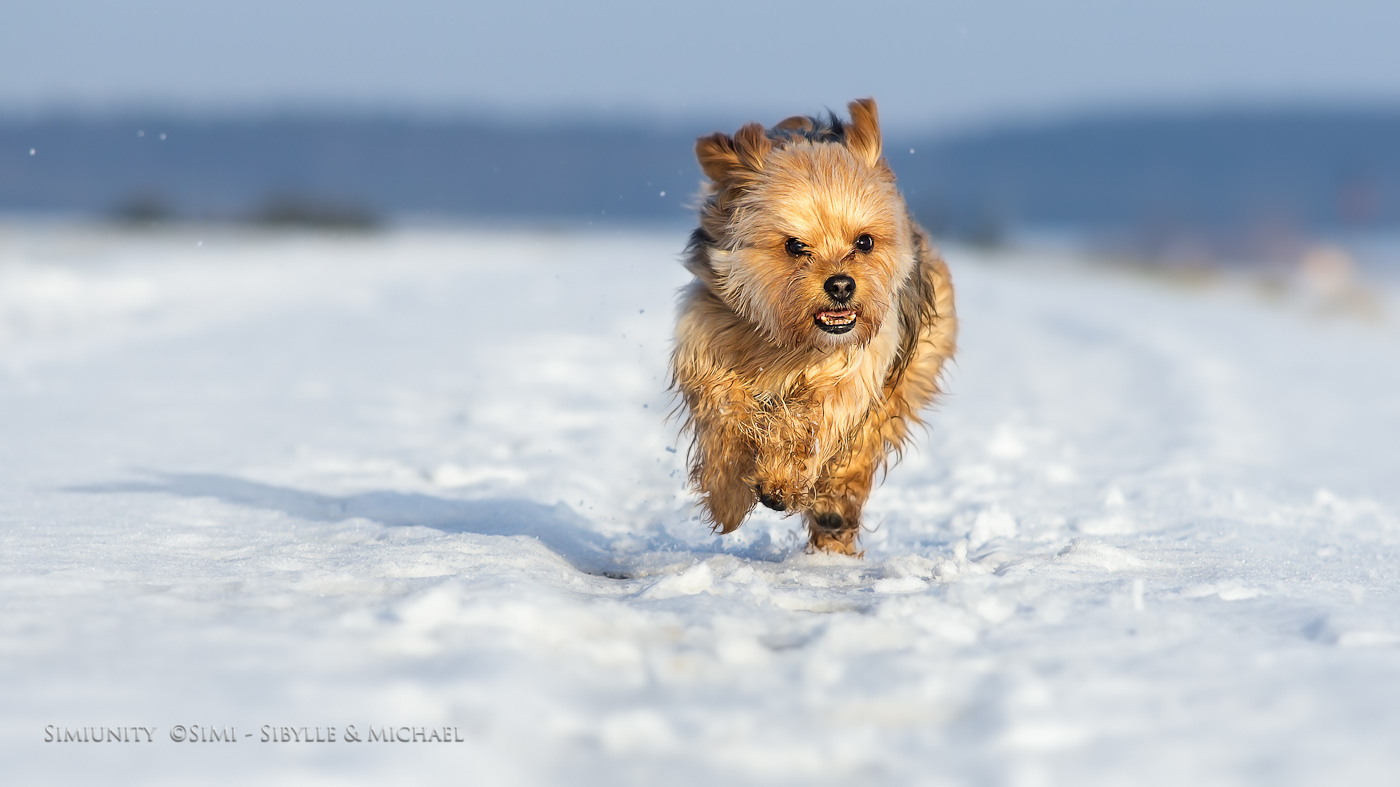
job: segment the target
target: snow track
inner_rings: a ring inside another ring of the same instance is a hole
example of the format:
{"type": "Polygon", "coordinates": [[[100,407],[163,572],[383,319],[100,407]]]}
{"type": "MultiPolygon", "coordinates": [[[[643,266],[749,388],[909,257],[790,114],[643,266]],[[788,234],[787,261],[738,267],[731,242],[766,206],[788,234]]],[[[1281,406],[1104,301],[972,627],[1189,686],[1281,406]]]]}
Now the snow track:
{"type": "Polygon", "coordinates": [[[664,384],[682,234],[419,232],[345,239],[185,231],[159,235],[8,228],[0,232],[0,734],[9,782],[353,784],[422,782],[618,784],[1389,784],[1400,769],[1400,416],[1400,332],[1392,320],[1319,319],[1294,302],[1260,299],[1243,282],[1191,288],[1052,258],[950,251],[964,328],[961,352],[926,434],[871,498],[865,560],[803,555],[797,521],[762,511],[732,537],[711,537],[694,518],[664,384]],[[460,743],[261,743],[263,726],[455,728],[460,743]],[[156,726],[151,744],[45,743],[46,727],[156,726]],[[173,726],[237,729],[238,743],[174,743],[173,726]]]}

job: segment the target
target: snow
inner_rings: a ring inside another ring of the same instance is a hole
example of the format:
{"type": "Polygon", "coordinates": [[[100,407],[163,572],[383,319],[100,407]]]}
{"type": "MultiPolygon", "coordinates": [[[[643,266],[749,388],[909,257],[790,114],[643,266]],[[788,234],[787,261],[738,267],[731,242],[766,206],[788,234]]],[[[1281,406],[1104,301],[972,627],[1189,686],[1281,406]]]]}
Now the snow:
{"type": "Polygon", "coordinates": [[[929,428],[870,501],[864,560],[802,553],[797,521],[764,511],[723,539],[702,529],[689,496],[664,373],[684,232],[410,231],[360,237],[261,235],[214,228],[147,234],[63,226],[0,226],[0,736],[8,783],[287,784],[480,783],[661,784],[1387,784],[1400,769],[1400,451],[1400,345],[1395,292],[1381,293],[1389,319],[1316,314],[1303,300],[1261,296],[1243,279],[1187,286],[1047,254],[950,251],[964,327],[961,353],[929,428]],[[156,726],[150,743],[45,743],[46,727],[156,726]],[[364,742],[367,729],[448,727],[461,743],[364,742]],[[176,724],[192,737],[235,727],[237,743],[173,742],[176,724]],[[332,726],[338,742],[297,743],[332,726]]]}

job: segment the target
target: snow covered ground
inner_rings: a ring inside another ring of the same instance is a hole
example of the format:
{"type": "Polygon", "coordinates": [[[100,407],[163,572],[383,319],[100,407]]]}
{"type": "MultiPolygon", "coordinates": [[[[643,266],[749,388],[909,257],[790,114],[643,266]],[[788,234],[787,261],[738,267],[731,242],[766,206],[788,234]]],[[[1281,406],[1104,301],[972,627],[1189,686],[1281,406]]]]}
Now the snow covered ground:
{"type": "Polygon", "coordinates": [[[950,250],[964,325],[961,355],[927,434],[872,498],[864,561],[804,555],[797,521],[763,511],[732,537],[711,537],[694,518],[664,384],[682,233],[412,232],[344,239],[188,230],[152,235],[10,225],[0,229],[0,741],[5,783],[542,784],[1320,785],[1397,783],[1400,761],[1400,299],[1379,295],[1389,318],[1317,317],[1304,299],[1260,296],[1243,282],[1187,287],[1055,258],[950,250]],[[156,728],[146,743],[45,742],[48,735],[114,726],[156,728]],[[446,728],[461,742],[367,742],[368,731],[446,728]],[[336,743],[280,742],[282,727],[336,728],[336,743]],[[197,738],[234,728],[236,743],[174,742],[197,738]]]}

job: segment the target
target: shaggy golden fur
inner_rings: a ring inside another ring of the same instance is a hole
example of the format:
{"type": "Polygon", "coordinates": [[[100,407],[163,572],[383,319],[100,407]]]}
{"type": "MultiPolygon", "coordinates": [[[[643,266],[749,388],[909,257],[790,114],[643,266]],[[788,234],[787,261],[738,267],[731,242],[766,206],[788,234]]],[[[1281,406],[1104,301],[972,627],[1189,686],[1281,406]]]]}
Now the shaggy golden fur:
{"type": "Polygon", "coordinates": [[[939,371],[954,351],[956,328],[952,285],[946,265],[911,218],[885,157],[873,99],[851,102],[851,120],[792,117],[767,130],[757,123],[745,125],[732,137],[718,132],[697,140],[696,155],[708,181],[702,193],[699,225],[686,252],[686,266],[696,277],[683,294],[672,361],[673,385],[680,392],[694,439],[690,455],[690,483],[700,494],[707,521],[724,534],[737,529],[758,501],[776,510],[804,514],[812,549],[854,554],[864,505],[878,470],[904,445],[919,413],[939,392],[939,371]]]}

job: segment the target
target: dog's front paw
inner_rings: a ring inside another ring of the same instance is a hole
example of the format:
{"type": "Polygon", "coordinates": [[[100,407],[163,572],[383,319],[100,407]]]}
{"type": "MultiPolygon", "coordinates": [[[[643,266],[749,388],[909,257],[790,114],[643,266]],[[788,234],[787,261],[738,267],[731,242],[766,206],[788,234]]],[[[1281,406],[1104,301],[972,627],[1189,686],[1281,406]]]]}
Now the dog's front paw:
{"type": "Polygon", "coordinates": [[[772,478],[755,484],[755,492],[760,503],[774,511],[785,512],[799,511],[810,507],[813,494],[811,487],[800,483],[784,482],[772,478]]]}
{"type": "Polygon", "coordinates": [[[858,523],[847,519],[840,514],[833,512],[826,512],[808,515],[809,539],[809,550],[815,552],[823,552],[850,555],[859,557],[863,555],[863,551],[856,551],[856,539],[860,529],[858,523]]]}
{"type": "Polygon", "coordinates": [[[765,491],[761,484],[755,490],[760,503],[772,510],[782,512],[787,510],[787,505],[781,496],[777,496],[765,491]]]}

